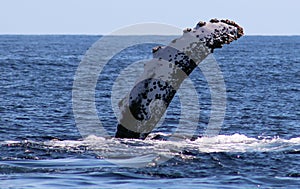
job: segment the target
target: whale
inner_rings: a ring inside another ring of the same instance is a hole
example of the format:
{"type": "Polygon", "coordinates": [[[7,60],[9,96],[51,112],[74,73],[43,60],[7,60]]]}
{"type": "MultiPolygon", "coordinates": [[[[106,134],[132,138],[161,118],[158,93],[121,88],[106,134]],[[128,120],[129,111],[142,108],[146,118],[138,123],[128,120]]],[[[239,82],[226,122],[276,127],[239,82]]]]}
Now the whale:
{"type": "Polygon", "coordinates": [[[157,46],[152,48],[153,58],[145,63],[143,72],[136,81],[134,86],[129,93],[125,95],[119,103],[119,106],[121,114],[118,118],[118,122],[116,129],[115,138],[145,139],[152,131],[158,123],[174,97],[181,84],[203,60],[217,48],[221,48],[224,44],[228,44],[244,35],[244,29],[235,22],[227,19],[211,19],[209,22],[199,21],[194,28],[187,28],[183,30],[182,36],[173,40],[166,46],[157,46]]]}

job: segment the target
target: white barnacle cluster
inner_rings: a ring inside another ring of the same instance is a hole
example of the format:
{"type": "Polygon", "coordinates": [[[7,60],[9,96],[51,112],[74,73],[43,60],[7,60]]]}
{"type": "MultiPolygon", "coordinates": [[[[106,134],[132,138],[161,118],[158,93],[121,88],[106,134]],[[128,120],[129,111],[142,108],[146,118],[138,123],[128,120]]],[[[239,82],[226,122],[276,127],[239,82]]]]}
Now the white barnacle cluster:
{"type": "Polygon", "coordinates": [[[212,19],[207,23],[202,21],[198,22],[196,26],[193,29],[189,28],[183,30],[183,35],[179,38],[172,41],[168,46],[162,47],[157,47],[153,48],[153,58],[163,59],[170,62],[181,62],[181,64],[186,61],[182,59],[187,59],[187,57],[193,60],[193,62],[197,64],[201,62],[204,58],[216,48],[221,48],[224,44],[228,44],[233,41],[237,39],[243,35],[243,28],[234,22],[229,20],[224,20],[212,19]],[[185,56],[182,56],[182,52],[185,56]],[[177,60],[178,56],[180,60],[177,60]]]}

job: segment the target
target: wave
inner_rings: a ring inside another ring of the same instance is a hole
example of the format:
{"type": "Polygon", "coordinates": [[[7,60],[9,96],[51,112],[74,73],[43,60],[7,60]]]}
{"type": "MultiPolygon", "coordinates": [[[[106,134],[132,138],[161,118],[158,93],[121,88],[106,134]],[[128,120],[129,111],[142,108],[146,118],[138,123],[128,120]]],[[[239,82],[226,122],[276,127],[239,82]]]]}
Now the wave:
{"type": "MultiPolygon", "coordinates": [[[[52,140],[43,142],[29,141],[6,141],[0,142],[0,145],[9,147],[16,146],[27,146],[29,149],[32,145],[35,149],[42,148],[50,150],[61,150],[65,152],[69,152],[82,153],[87,151],[96,153],[99,158],[106,158],[115,159],[130,158],[143,157],[145,158],[153,154],[157,155],[157,154],[165,156],[173,156],[187,152],[191,154],[210,153],[226,152],[230,153],[243,152],[274,152],[287,151],[293,153],[300,153],[300,137],[288,139],[282,139],[277,137],[271,138],[253,138],[240,134],[235,134],[231,135],[220,135],[213,137],[203,137],[192,140],[194,141],[181,138],[171,138],[174,140],[154,140],[148,139],[144,140],[132,139],[119,139],[111,138],[109,139],[92,135],[82,140],[52,140]]],[[[161,136],[168,137],[168,135],[159,133],[151,135],[150,138],[154,138],[159,135],[161,136]]]]}
{"type": "MultiPolygon", "coordinates": [[[[99,175],[103,178],[126,179],[181,178],[201,178],[205,179],[212,178],[216,180],[221,179],[230,179],[231,185],[233,180],[238,179],[239,185],[243,178],[245,182],[251,184],[255,183],[273,186],[278,186],[283,183],[285,187],[287,183],[298,186],[299,182],[299,175],[297,158],[300,153],[300,137],[288,139],[284,139],[276,137],[272,138],[254,138],[239,134],[231,135],[220,135],[213,137],[204,137],[193,140],[188,140],[178,137],[171,141],[147,139],[146,140],[105,138],[94,136],[90,136],[82,140],[50,140],[41,142],[28,140],[20,141],[6,141],[0,142],[0,146],[1,150],[0,159],[5,160],[19,160],[17,161],[0,161],[0,173],[20,175],[21,179],[28,178],[31,174],[36,180],[35,174],[43,175],[43,178],[57,178],[61,182],[61,178],[65,178],[68,184],[73,183],[74,179],[78,179],[78,175],[84,175],[79,178],[88,182],[94,179],[95,175],[99,175]],[[39,161],[32,161],[27,159],[43,159],[39,161]],[[19,154],[18,158],[14,159],[8,157],[14,157],[19,154]],[[36,158],[30,158],[31,153],[36,158]],[[133,168],[143,168],[141,169],[131,169],[133,168]]],[[[158,133],[149,137],[156,138],[157,134],[166,137],[170,137],[169,135],[158,133]]]]}
{"type": "MultiPolygon", "coordinates": [[[[33,160],[50,159],[80,158],[97,159],[105,160],[108,163],[122,167],[138,168],[149,167],[154,167],[174,160],[180,162],[193,161],[206,156],[212,156],[216,153],[237,153],[237,158],[243,153],[272,153],[276,152],[288,154],[300,154],[300,137],[288,139],[274,138],[270,138],[260,139],[248,137],[240,134],[232,135],[220,135],[213,137],[204,137],[193,140],[189,140],[181,138],[171,138],[174,140],[154,140],[148,139],[144,140],[132,139],[124,139],[106,138],[94,136],[89,136],[82,140],[52,140],[41,142],[25,140],[26,141],[5,141],[0,143],[1,151],[0,160],[25,160],[29,159],[33,160]]],[[[157,134],[155,134],[151,137],[156,138],[157,134]]],[[[167,135],[158,134],[168,138],[167,135]]]]}

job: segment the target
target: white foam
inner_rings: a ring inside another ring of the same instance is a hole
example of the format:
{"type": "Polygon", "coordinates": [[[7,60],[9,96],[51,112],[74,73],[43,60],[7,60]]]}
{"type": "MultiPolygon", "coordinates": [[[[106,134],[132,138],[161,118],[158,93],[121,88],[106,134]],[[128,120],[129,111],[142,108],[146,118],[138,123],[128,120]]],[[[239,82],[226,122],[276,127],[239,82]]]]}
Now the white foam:
{"type": "Polygon", "coordinates": [[[108,139],[101,137],[93,136],[89,136],[83,140],[65,140],[61,141],[57,140],[53,140],[44,142],[24,141],[10,141],[10,140],[1,142],[0,144],[9,146],[15,144],[31,143],[40,145],[50,149],[55,148],[60,148],[72,151],[87,151],[85,150],[93,151],[100,157],[114,159],[114,161],[118,161],[122,162],[122,159],[133,159],[139,156],[149,157],[152,154],[168,157],[176,155],[184,150],[187,151],[192,151],[196,153],[228,152],[269,152],[271,151],[300,150],[300,137],[288,139],[282,139],[277,137],[271,138],[259,139],[240,134],[234,134],[232,135],[220,135],[213,137],[205,137],[199,138],[193,141],[182,139],[174,141],[151,140],[149,139],[145,140],[129,139],[116,139],[112,138],[108,139]]]}

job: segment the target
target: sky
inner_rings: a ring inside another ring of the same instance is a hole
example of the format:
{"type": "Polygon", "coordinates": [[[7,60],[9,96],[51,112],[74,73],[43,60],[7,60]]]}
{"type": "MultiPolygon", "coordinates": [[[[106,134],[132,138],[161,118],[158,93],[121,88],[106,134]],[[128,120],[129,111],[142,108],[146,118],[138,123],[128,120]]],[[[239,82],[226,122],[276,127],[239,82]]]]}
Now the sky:
{"type": "Polygon", "coordinates": [[[209,0],[205,1],[199,0],[184,1],[170,0],[67,0],[0,0],[0,34],[95,34],[99,35],[104,34],[109,34],[114,31],[125,26],[141,23],[153,22],[163,24],[169,24],[181,28],[194,27],[199,20],[208,21],[212,18],[227,18],[235,21],[239,24],[244,27],[246,35],[300,35],[300,0],[235,0],[231,1],[219,0],[209,0]]]}

